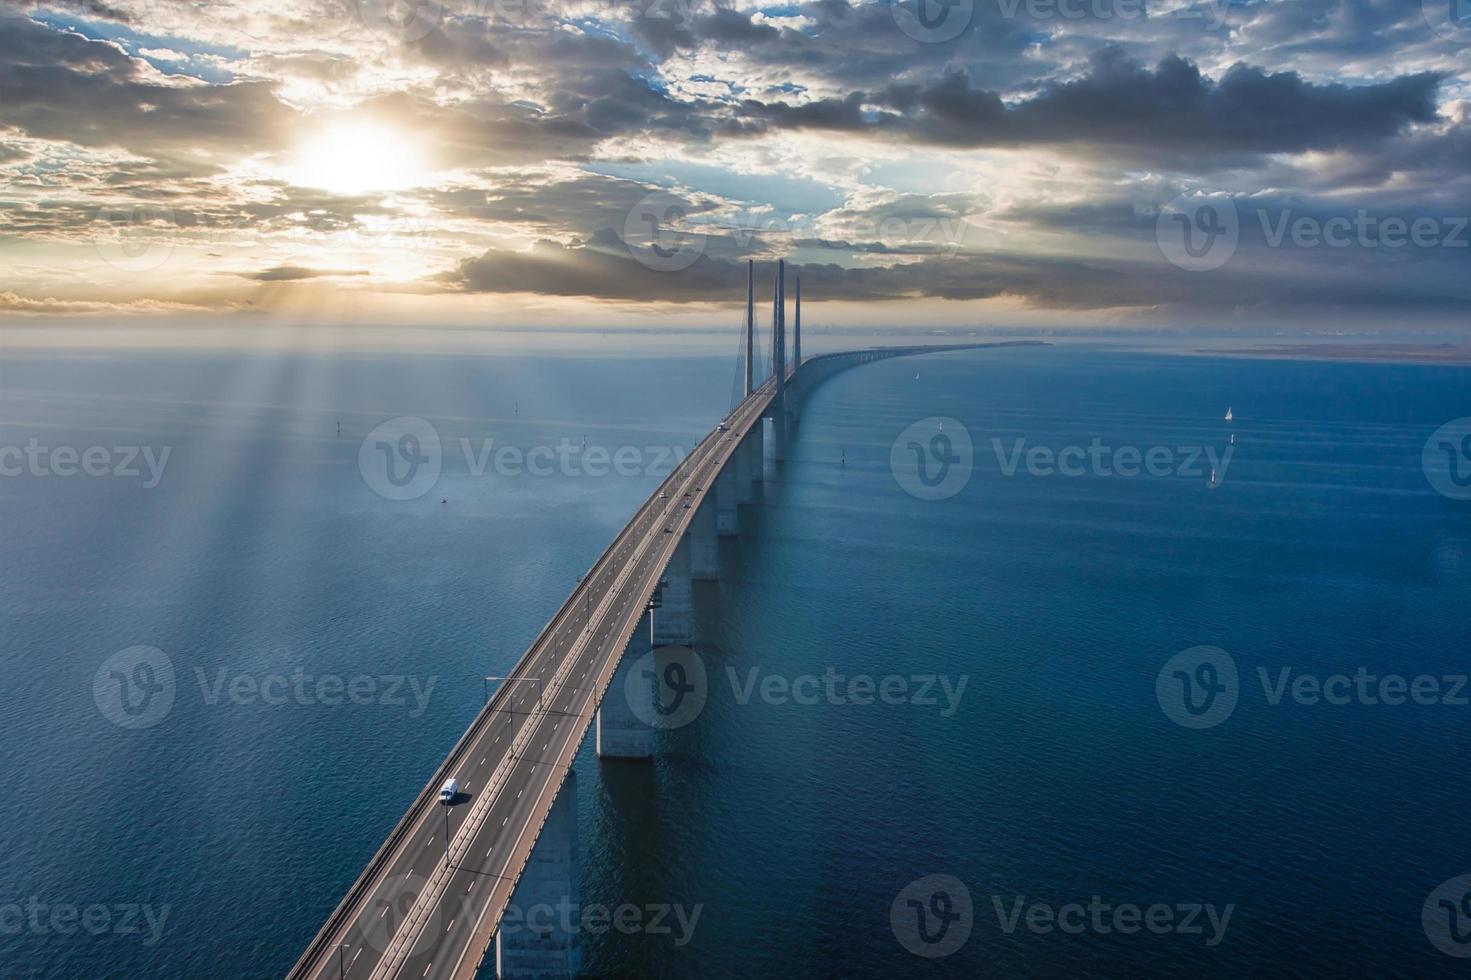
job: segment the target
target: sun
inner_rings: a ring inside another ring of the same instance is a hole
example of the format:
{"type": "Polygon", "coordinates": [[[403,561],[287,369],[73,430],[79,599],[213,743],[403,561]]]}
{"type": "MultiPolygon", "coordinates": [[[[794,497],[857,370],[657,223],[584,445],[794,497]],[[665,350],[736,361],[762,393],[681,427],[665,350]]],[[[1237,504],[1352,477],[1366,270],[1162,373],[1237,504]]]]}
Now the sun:
{"type": "Polygon", "coordinates": [[[426,182],[429,172],[426,161],[409,136],[392,128],[370,123],[351,123],[335,125],[312,135],[300,146],[289,174],[292,183],[343,195],[353,195],[371,192],[403,190],[426,182]]]}

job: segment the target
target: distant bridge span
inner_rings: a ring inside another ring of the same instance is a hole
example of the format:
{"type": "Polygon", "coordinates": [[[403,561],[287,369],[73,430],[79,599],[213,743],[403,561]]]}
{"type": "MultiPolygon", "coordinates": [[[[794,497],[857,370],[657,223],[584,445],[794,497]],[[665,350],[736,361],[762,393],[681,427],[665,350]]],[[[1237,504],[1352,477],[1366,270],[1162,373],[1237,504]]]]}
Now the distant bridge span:
{"type": "MultiPolygon", "coordinates": [[[[603,698],[617,675],[628,693],[644,690],[627,682],[630,665],[653,648],[692,643],[692,579],[716,577],[716,537],[737,532],[738,504],[750,499],[751,482],[761,480],[765,455],[763,419],[773,418],[774,458],[783,458],[790,404],[837,370],[890,357],[1000,346],[983,344],[878,348],[800,358],[800,311],[797,318],[795,366],[786,367],[783,289],[779,276],[773,328],[773,376],[753,389],[750,353],[754,322],[747,305],[747,396],[671,473],[641,506],[526,651],[441,764],[288,974],[290,980],[429,978],[468,980],[477,976],[537,977],[576,975],[580,962],[580,936],[557,915],[541,929],[519,919],[530,906],[577,905],[578,860],[571,769],[580,745],[596,720],[599,756],[645,758],[653,752],[653,730],[637,704],[642,692],[603,698]],[[458,779],[462,797],[447,809],[438,803],[439,788],[450,777],[458,779]],[[501,928],[508,907],[516,909],[517,928],[501,928]]],[[[652,678],[646,690],[648,706],[655,696],[652,678]]]]}

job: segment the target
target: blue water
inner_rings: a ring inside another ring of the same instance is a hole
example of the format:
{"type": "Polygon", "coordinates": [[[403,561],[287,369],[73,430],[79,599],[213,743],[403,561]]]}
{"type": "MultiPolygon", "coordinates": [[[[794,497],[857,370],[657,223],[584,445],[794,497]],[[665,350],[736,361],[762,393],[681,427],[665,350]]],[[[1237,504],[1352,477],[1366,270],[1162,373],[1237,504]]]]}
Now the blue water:
{"type": "MultiPolygon", "coordinates": [[[[697,586],[698,644],[710,678],[706,707],[689,726],[662,733],[654,764],[600,764],[587,744],[578,765],[584,903],[699,907],[693,936],[588,934],[583,961],[589,973],[624,976],[1225,975],[1451,975],[1460,962],[1438,952],[1421,927],[1421,905],[1440,882],[1471,871],[1464,829],[1471,706],[1268,703],[1255,672],[1463,674],[1471,661],[1471,505],[1437,495],[1420,471],[1420,448],[1437,425],[1470,413],[1471,370],[1443,367],[1252,361],[1047,347],[881,362],[834,377],[808,400],[786,465],[773,469],[743,517],[746,535],[722,542],[722,580],[697,586]],[[992,445],[1225,446],[1229,430],[1238,438],[1225,478],[1005,475],[992,445]],[[1232,905],[1225,936],[1006,932],[994,904],[1089,902],[1232,905]],[[953,715],[939,705],[742,702],[729,677],[934,674],[966,685],[953,715]],[[1241,671],[1240,702],[1227,721],[1203,732],[1174,725],[1156,700],[1155,677],[1175,653],[1205,643],[1228,651],[1241,671]],[[907,425],[937,415],[963,423],[975,445],[970,482],[948,500],[919,500],[895,482],[889,449],[907,425]],[[891,929],[890,905],[910,882],[937,873],[963,881],[975,908],[968,942],[944,959],[915,958],[891,929]]],[[[267,977],[287,969],[481,703],[481,676],[508,668],[663,472],[663,457],[691,446],[730,405],[730,359],[136,354],[98,358],[36,354],[0,366],[0,445],[171,446],[163,477],[0,477],[5,546],[0,563],[0,975],[7,977],[267,977]],[[429,419],[447,449],[434,491],[408,503],[383,499],[361,477],[357,448],[375,424],[399,414],[429,419]],[[93,676],[109,656],[138,644],[163,650],[178,677],[175,703],[156,726],[130,731],[108,721],[94,697],[93,676]],[[208,681],[308,676],[408,675],[429,697],[396,705],[210,698],[208,681]],[[639,447],[637,475],[471,474],[459,438],[497,444],[639,447]],[[159,936],[7,927],[6,904],[143,905],[168,912],[159,936]]]]}

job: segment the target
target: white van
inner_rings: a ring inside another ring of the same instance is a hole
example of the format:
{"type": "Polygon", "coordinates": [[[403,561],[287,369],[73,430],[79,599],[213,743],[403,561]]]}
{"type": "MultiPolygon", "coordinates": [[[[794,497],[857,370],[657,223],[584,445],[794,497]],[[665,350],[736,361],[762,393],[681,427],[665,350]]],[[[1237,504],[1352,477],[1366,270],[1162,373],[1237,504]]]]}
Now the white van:
{"type": "Polygon", "coordinates": [[[451,803],[457,798],[459,791],[457,780],[454,778],[449,778],[443,784],[439,792],[439,801],[442,803],[451,803]]]}

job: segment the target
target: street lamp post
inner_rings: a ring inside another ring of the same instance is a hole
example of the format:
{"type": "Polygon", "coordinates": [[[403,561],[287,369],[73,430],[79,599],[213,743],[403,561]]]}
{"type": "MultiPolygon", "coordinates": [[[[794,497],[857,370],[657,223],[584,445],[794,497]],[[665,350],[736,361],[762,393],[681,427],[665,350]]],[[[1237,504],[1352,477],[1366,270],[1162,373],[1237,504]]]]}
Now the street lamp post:
{"type": "Polygon", "coordinates": [[[345,944],[338,944],[339,960],[339,976],[345,980],[345,950],[350,947],[345,944]]]}
{"type": "MultiPolygon", "coordinates": [[[[542,680],[540,676],[522,677],[488,675],[483,678],[483,686],[486,692],[486,700],[488,704],[488,684],[492,681],[507,683],[515,683],[534,682],[537,686],[537,708],[541,708],[543,703],[543,695],[542,680]]],[[[508,721],[508,728],[514,728],[514,722],[515,692],[511,696],[511,706],[508,721]]],[[[509,746],[514,747],[514,735],[509,746]]]]}

